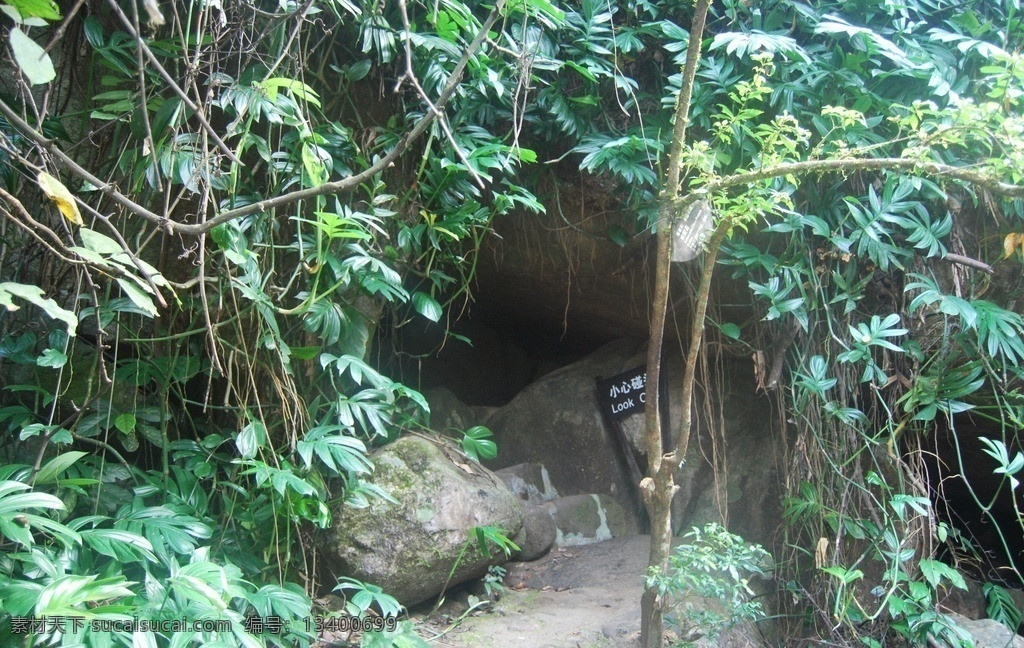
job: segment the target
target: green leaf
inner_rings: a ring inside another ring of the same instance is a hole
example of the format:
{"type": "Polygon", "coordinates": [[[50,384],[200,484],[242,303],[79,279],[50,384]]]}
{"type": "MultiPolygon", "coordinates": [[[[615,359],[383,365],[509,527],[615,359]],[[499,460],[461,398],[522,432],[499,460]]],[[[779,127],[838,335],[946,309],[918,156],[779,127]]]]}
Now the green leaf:
{"type": "Polygon", "coordinates": [[[42,367],[59,368],[64,366],[68,360],[68,356],[60,351],[52,348],[43,350],[42,355],[37,358],[36,363],[37,365],[42,367]]]}
{"type": "Polygon", "coordinates": [[[1017,606],[1010,592],[1001,586],[991,582],[983,584],[983,592],[987,598],[986,613],[989,618],[1001,623],[1015,633],[1024,615],[1017,606]]]}
{"type": "Polygon", "coordinates": [[[321,106],[317,93],[309,86],[301,81],[280,77],[276,77],[267,79],[260,83],[260,87],[273,99],[280,89],[285,89],[293,95],[318,108],[321,106]]]}
{"type": "Polygon", "coordinates": [[[144,312],[151,317],[156,317],[158,314],[156,306],[151,297],[144,292],[136,283],[130,280],[122,278],[117,278],[117,282],[130,300],[144,312]]]}
{"type": "Polygon", "coordinates": [[[302,147],[301,154],[304,169],[308,178],[310,184],[315,187],[324,184],[327,180],[329,175],[328,170],[328,166],[331,156],[322,148],[309,142],[305,142],[302,147]]]}
{"type": "Polygon", "coordinates": [[[931,585],[933,589],[938,589],[941,580],[945,578],[954,586],[960,589],[967,590],[966,582],[961,574],[951,567],[939,561],[930,559],[921,559],[919,564],[922,574],[927,582],[931,585]]]}
{"type": "Polygon", "coordinates": [[[133,597],[134,593],[129,587],[135,583],[125,580],[123,575],[100,579],[96,574],[87,576],[67,575],[45,586],[34,609],[37,616],[83,616],[87,618],[97,618],[98,614],[91,604],[124,597],[133,597]]]}
{"type": "Polygon", "coordinates": [[[722,334],[731,339],[739,340],[741,336],[741,330],[739,326],[730,322],[721,324],[720,329],[722,334]]]}
{"type": "Polygon", "coordinates": [[[830,574],[838,579],[845,585],[864,577],[864,572],[858,569],[849,570],[841,566],[821,567],[821,571],[830,574]]]}
{"type": "Polygon", "coordinates": [[[105,256],[110,256],[125,251],[119,242],[105,235],[88,228],[82,227],[79,232],[84,248],[105,256]]]}
{"type": "Polygon", "coordinates": [[[55,457],[42,466],[35,476],[34,483],[40,485],[55,483],[59,475],[66,471],[69,467],[88,454],[88,453],[80,451],[71,451],[59,455],[55,457]]]}
{"type": "Polygon", "coordinates": [[[44,49],[33,41],[17,26],[10,29],[10,43],[16,62],[32,85],[38,85],[48,83],[57,76],[51,59],[44,49]]]}
{"type": "Polygon", "coordinates": [[[156,562],[157,558],[152,549],[152,544],[143,537],[135,533],[114,529],[86,529],[79,531],[83,541],[98,553],[108,556],[121,563],[151,561],[156,562]]]}
{"type": "Polygon", "coordinates": [[[43,296],[43,290],[37,286],[3,281],[0,285],[0,305],[4,306],[11,311],[18,310],[18,306],[13,303],[11,297],[15,296],[25,300],[39,307],[50,317],[64,322],[67,326],[68,336],[75,336],[78,321],[76,314],[61,307],[53,300],[43,296]]]}
{"type": "Polygon", "coordinates": [[[307,468],[311,467],[314,453],[332,472],[345,472],[353,474],[369,474],[372,470],[372,464],[368,458],[365,444],[360,440],[345,433],[345,427],[337,425],[326,425],[313,428],[296,445],[296,449],[307,468]]]}
{"type": "Polygon", "coordinates": [[[57,3],[52,0],[5,0],[5,3],[17,9],[20,14],[23,18],[31,18],[36,17],[55,21],[61,19],[61,14],[57,3]]]}
{"type": "Polygon", "coordinates": [[[313,346],[306,346],[304,347],[291,347],[291,356],[299,360],[311,360],[318,357],[323,350],[323,347],[313,346]]]}
{"type": "Polygon", "coordinates": [[[497,457],[497,444],[490,438],[494,435],[489,429],[484,426],[474,426],[465,432],[461,444],[462,448],[469,457],[478,463],[482,460],[489,460],[497,457]]]}
{"type": "Polygon", "coordinates": [[[443,314],[442,306],[432,297],[428,294],[421,291],[415,291],[412,296],[412,301],[414,309],[419,313],[431,321],[438,322],[443,314]]]}
{"type": "Polygon", "coordinates": [[[114,425],[118,430],[124,434],[129,434],[135,431],[137,420],[135,415],[131,413],[122,413],[115,418],[114,425]]]}
{"type": "Polygon", "coordinates": [[[236,445],[242,458],[247,459],[251,459],[256,456],[258,449],[266,444],[268,436],[266,426],[260,421],[252,420],[240,431],[235,440],[236,445]]]}

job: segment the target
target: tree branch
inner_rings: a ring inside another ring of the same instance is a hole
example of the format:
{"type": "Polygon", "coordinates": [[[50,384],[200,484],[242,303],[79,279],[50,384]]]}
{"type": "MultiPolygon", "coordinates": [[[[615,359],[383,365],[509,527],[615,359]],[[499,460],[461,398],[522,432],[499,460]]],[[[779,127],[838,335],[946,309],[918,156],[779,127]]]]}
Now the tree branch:
{"type": "Polygon", "coordinates": [[[711,193],[733,187],[747,185],[762,180],[791,175],[807,175],[824,173],[895,169],[911,171],[927,175],[955,179],[986,188],[995,193],[1009,197],[1024,197],[1024,186],[1005,183],[985,172],[962,167],[910,158],[889,157],[885,158],[853,158],[821,159],[784,163],[758,170],[728,176],[711,181],[701,188],[694,190],[687,198],[694,197],[690,203],[711,193]]]}
{"type": "Polygon", "coordinates": [[[416,139],[426,131],[455,92],[470,60],[485,42],[488,33],[501,14],[507,0],[498,0],[475,37],[457,63],[434,105],[434,110],[428,110],[392,150],[364,171],[338,181],[325,183],[319,186],[294,191],[223,212],[201,223],[190,224],[173,221],[146,208],[126,196],[109,183],[102,181],[77,163],[0,100],[0,111],[10,123],[28,138],[61,161],[71,173],[97,187],[99,191],[127,210],[159,226],[168,233],[186,236],[199,236],[219,225],[251,214],[264,212],[318,196],[346,193],[353,190],[394,164],[416,139]]]}
{"type": "Polygon", "coordinates": [[[115,0],[109,0],[108,3],[129,33],[135,38],[138,47],[149,62],[158,72],[171,89],[193,113],[201,125],[224,155],[234,163],[241,166],[242,163],[231,149],[220,137],[198,106],[176,82],[158,60],[136,29],[132,21],[124,12],[115,0]]]}

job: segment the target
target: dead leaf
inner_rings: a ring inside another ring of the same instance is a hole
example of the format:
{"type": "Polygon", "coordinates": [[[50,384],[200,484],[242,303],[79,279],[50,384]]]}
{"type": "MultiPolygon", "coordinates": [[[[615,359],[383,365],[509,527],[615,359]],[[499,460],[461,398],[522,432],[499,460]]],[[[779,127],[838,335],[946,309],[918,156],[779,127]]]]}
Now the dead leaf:
{"type": "Polygon", "coordinates": [[[1017,247],[1021,247],[1022,254],[1024,254],[1024,233],[1018,232],[1011,232],[1005,237],[1003,245],[1004,251],[1004,258],[1009,258],[1017,247]]]}
{"type": "Polygon", "coordinates": [[[762,350],[756,350],[752,357],[754,365],[754,374],[757,387],[755,388],[760,392],[766,392],[767,390],[765,385],[766,371],[766,364],[765,355],[762,350]]]}
{"type": "Polygon", "coordinates": [[[37,176],[37,182],[44,193],[57,207],[69,222],[80,227],[84,222],[73,195],[59,180],[44,171],[40,171],[37,176]]]}
{"type": "Polygon", "coordinates": [[[822,536],[818,541],[815,554],[815,566],[819,569],[826,565],[827,561],[829,545],[828,539],[822,536]]]}
{"type": "Polygon", "coordinates": [[[472,475],[476,475],[478,474],[472,467],[467,464],[458,462],[457,460],[452,462],[461,469],[468,474],[472,475]]]}

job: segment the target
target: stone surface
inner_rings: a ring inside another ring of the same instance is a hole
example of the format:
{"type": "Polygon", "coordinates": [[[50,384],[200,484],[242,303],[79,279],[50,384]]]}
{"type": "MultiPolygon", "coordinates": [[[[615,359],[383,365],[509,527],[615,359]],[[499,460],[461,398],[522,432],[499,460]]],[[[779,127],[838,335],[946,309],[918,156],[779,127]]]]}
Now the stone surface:
{"type": "Polygon", "coordinates": [[[524,463],[497,470],[495,473],[520,500],[534,504],[538,504],[549,501],[559,496],[558,492],[551,483],[550,476],[545,466],[538,463],[524,463]]]}
{"type": "Polygon", "coordinates": [[[484,423],[493,412],[495,408],[484,406],[471,406],[464,404],[451,390],[441,387],[435,387],[423,393],[430,406],[429,427],[435,432],[458,438],[465,431],[470,428],[484,423]]]}
{"type": "Polygon", "coordinates": [[[626,515],[617,501],[606,495],[592,495],[563,496],[543,505],[554,521],[556,529],[555,543],[560,547],[590,544],[628,535],[630,530],[626,520],[626,515]]]}
{"type": "Polygon", "coordinates": [[[597,404],[595,378],[611,376],[625,370],[643,345],[635,341],[624,340],[609,344],[579,362],[549,373],[523,390],[509,403],[495,412],[486,424],[494,433],[499,449],[498,459],[488,464],[498,469],[521,463],[541,463],[547,467],[552,485],[561,494],[595,493],[612,496],[633,513],[638,512],[631,479],[622,461],[615,441],[604,422],[597,404]]]}
{"type": "Polygon", "coordinates": [[[1024,637],[1015,634],[1005,626],[996,621],[989,619],[973,620],[956,613],[951,613],[950,617],[963,629],[969,633],[974,643],[974,648],[1024,648],[1024,637]]]}
{"type": "Polygon", "coordinates": [[[406,606],[411,606],[435,596],[443,589],[454,566],[458,563],[448,585],[453,585],[483,575],[490,565],[505,561],[502,551],[492,550],[489,557],[480,554],[472,533],[472,527],[493,525],[502,528],[510,538],[520,531],[523,517],[519,502],[493,473],[468,460],[454,448],[419,436],[406,436],[374,454],[375,471],[370,481],[390,494],[398,503],[376,500],[367,508],[358,510],[342,506],[335,510],[333,526],[321,542],[326,568],[332,577],[348,576],[378,585],[406,606]],[[469,540],[469,548],[459,560],[469,540]]]}
{"type": "MultiPolygon", "coordinates": [[[[625,513],[627,527],[632,531],[640,527],[642,507],[623,454],[599,408],[595,379],[610,377],[646,363],[644,343],[622,339],[608,344],[584,359],[543,376],[494,413],[486,424],[494,432],[500,455],[490,465],[500,468],[524,462],[541,463],[548,469],[551,484],[561,494],[593,493],[614,498],[625,513]]],[[[680,489],[674,501],[674,528],[684,530],[726,517],[731,530],[750,541],[768,544],[781,518],[781,483],[787,456],[786,440],[767,397],[756,393],[752,364],[739,360],[711,369],[722,376],[722,387],[710,400],[715,425],[708,424],[702,392],[696,394],[695,422],[685,463],[675,479],[680,489]],[[712,465],[719,463],[717,474],[712,465]]],[[[678,439],[682,367],[678,360],[662,369],[668,380],[669,417],[673,439],[678,439]]],[[[644,415],[640,412],[625,417],[620,425],[643,471],[644,467],[643,447],[644,415]]]]}
{"type": "Polygon", "coordinates": [[[970,578],[965,578],[966,590],[954,587],[947,588],[941,594],[938,602],[941,610],[954,612],[970,619],[979,619],[986,618],[986,600],[982,583],[970,578]]]}
{"type": "Polygon", "coordinates": [[[555,544],[557,537],[557,530],[554,520],[547,510],[539,506],[525,505],[523,511],[523,525],[519,535],[515,539],[516,544],[520,547],[520,551],[515,555],[515,559],[523,561],[535,560],[545,555],[555,544]]]}

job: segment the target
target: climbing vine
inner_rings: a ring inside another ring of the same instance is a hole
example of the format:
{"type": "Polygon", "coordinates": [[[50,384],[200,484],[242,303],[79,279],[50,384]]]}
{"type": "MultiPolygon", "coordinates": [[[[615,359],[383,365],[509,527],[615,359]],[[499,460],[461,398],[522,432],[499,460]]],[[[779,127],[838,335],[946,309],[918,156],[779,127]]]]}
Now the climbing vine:
{"type": "MultiPolygon", "coordinates": [[[[346,510],[386,496],[369,482],[371,449],[429,424],[429,405],[414,387],[388,376],[381,336],[423,319],[445,325],[470,298],[478,251],[496,217],[536,215],[559,201],[548,190],[567,166],[599,178],[624,216],[603,235],[618,244],[658,236],[664,253],[673,221],[702,199],[719,215],[697,296],[708,301],[713,269],[746,287],[759,317],[751,321],[696,320],[691,355],[701,354],[704,325],[731,352],[765,358],[763,389],[776,393],[789,414],[785,552],[777,555],[795,629],[873,645],[892,631],[914,640],[955,635],[934,604],[943,587],[962,584],[954,565],[985,581],[998,616],[1000,582],[1021,578],[1010,540],[1020,534],[1021,322],[1022,23],[1014,0],[964,2],[955,9],[931,0],[862,3],[780,0],[704,3],[508,0],[478,6],[451,0],[134,3],[3,1],[6,78],[0,94],[0,357],[2,363],[0,539],[7,557],[0,568],[1,635],[11,635],[16,618],[82,613],[97,619],[222,617],[228,625],[208,632],[115,637],[150,644],[309,645],[312,596],[336,584],[321,582],[312,534],[346,510]],[[963,466],[932,462],[940,440],[962,453],[973,433],[1019,523],[1008,528],[963,466]],[[1007,563],[990,562],[964,523],[938,505],[949,478],[960,479],[1000,537],[1007,563]],[[286,620],[279,635],[247,623],[252,614],[286,620]]],[[[459,441],[471,456],[494,454],[487,430],[472,428],[459,441]]],[[[73,644],[98,638],[51,629],[29,641],[73,644]]],[[[655,474],[664,452],[656,432],[649,449],[655,474]]],[[[347,582],[348,589],[387,599],[371,585],[347,582]]],[[[674,456],[661,476],[670,499],[674,456]]]]}

